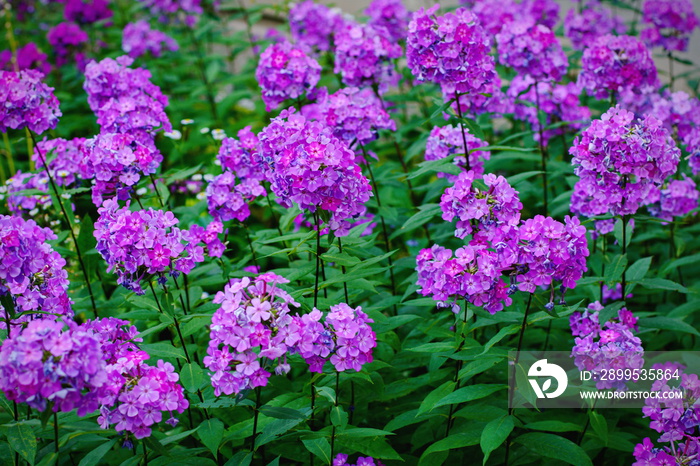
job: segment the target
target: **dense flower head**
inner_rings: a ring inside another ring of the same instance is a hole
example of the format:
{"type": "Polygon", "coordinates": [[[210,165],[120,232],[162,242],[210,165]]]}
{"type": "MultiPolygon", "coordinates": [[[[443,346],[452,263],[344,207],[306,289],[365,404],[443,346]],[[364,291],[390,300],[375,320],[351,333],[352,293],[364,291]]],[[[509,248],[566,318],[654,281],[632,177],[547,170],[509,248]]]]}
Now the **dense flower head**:
{"type": "Polygon", "coordinates": [[[589,254],[586,236],[586,228],[581,225],[579,220],[575,217],[565,216],[565,224],[548,217],[538,215],[533,218],[525,220],[518,228],[518,265],[518,288],[522,291],[534,293],[538,287],[549,287],[554,282],[560,282],[562,291],[567,288],[571,289],[575,288],[577,282],[587,270],[586,258],[589,254]]]}
{"type": "Polygon", "coordinates": [[[574,140],[574,144],[570,151],[575,170],[580,179],[575,186],[571,201],[571,211],[590,217],[604,214],[623,215],[634,214],[640,206],[651,202],[650,193],[653,188],[662,184],[669,175],[675,173],[680,157],[680,152],[669,133],[658,119],[650,115],[641,120],[635,120],[633,113],[618,106],[608,110],[601,118],[596,120],[574,140]]]}
{"type": "Polygon", "coordinates": [[[93,202],[98,206],[107,198],[116,197],[121,200],[129,199],[134,187],[141,177],[155,173],[163,159],[162,155],[155,146],[152,136],[142,131],[133,131],[129,133],[111,133],[103,132],[85,142],[82,149],[85,154],[85,163],[80,165],[84,170],[82,175],[84,179],[94,178],[95,183],[92,189],[93,202]]]}
{"type": "MultiPolygon", "coordinates": [[[[637,319],[632,312],[623,307],[618,311],[618,316],[602,324],[599,321],[599,311],[603,309],[602,305],[597,301],[589,305],[587,311],[573,313],[570,318],[570,325],[572,334],[575,338],[575,345],[572,350],[571,356],[579,370],[594,371],[599,371],[614,369],[641,369],[644,363],[643,355],[644,351],[640,338],[634,335],[637,331],[637,319]]],[[[606,389],[610,388],[625,389],[625,380],[601,380],[596,382],[597,389],[606,389]]]]}
{"type": "MultiPolygon", "coordinates": [[[[53,315],[73,316],[71,301],[67,294],[68,284],[68,275],[64,268],[66,261],[46,242],[57,238],[49,228],[41,228],[32,220],[24,220],[20,217],[0,216],[0,255],[3,259],[0,263],[0,296],[8,296],[12,299],[15,316],[11,320],[21,322],[29,320],[33,317],[32,312],[41,311],[43,319],[53,319],[53,315]]],[[[0,307],[3,313],[14,311],[0,307]]],[[[0,327],[5,328],[6,324],[2,321],[0,327]]]]}
{"type": "Polygon", "coordinates": [[[524,20],[517,20],[505,27],[496,36],[499,59],[501,63],[514,69],[517,73],[530,76],[536,81],[560,81],[565,74],[568,67],[568,60],[558,40],[550,28],[541,24],[537,24],[529,18],[524,20]]]}
{"type": "Polygon", "coordinates": [[[568,131],[581,129],[584,125],[590,122],[591,116],[590,109],[580,103],[580,88],[576,83],[558,84],[553,84],[549,82],[537,82],[529,75],[518,75],[511,82],[507,95],[514,100],[513,109],[515,118],[530,123],[535,141],[539,141],[539,127],[542,123],[545,127],[557,122],[566,122],[566,125],[542,130],[545,146],[551,139],[568,131]],[[538,102],[540,109],[545,116],[543,124],[538,118],[537,107],[538,102]]]}
{"type": "Polygon", "coordinates": [[[52,205],[50,196],[48,192],[48,185],[49,181],[44,172],[36,173],[23,173],[19,171],[14,175],[6,180],[6,185],[0,188],[0,192],[7,201],[8,210],[13,214],[24,218],[29,217],[35,218],[40,214],[48,213],[52,205]],[[37,190],[42,191],[42,194],[25,194],[19,192],[27,190],[37,190]]]}
{"type": "Polygon", "coordinates": [[[160,57],[164,50],[172,51],[176,51],[180,48],[174,39],[163,32],[155,29],[151,29],[149,23],[143,19],[134,23],[130,23],[126,25],[123,31],[122,46],[123,51],[133,58],[137,58],[148,53],[155,57],[160,57]]]}
{"type": "Polygon", "coordinates": [[[578,78],[578,84],[597,98],[607,98],[612,93],[619,93],[625,90],[632,90],[638,94],[658,87],[658,80],[656,67],[649,50],[641,41],[634,37],[626,35],[616,36],[608,34],[597,38],[590,46],[585,49],[581,61],[582,69],[578,78]]]}
{"type": "Polygon", "coordinates": [[[554,0],[523,0],[520,6],[520,13],[524,16],[529,16],[538,24],[545,26],[552,30],[559,20],[559,4],[554,0]]]}
{"type": "Polygon", "coordinates": [[[87,161],[82,149],[86,141],[84,138],[75,138],[68,140],[60,138],[39,141],[32,154],[31,158],[35,162],[37,169],[43,169],[45,160],[48,162],[48,166],[54,180],[58,186],[68,186],[75,187],[77,183],[81,180],[81,174],[89,173],[86,165],[87,161]]]}
{"type": "Polygon", "coordinates": [[[215,297],[213,302],[220,305],[213,315],[210,330],[210,339],[207,355],[202,362],[214,373],[211,378],[216,397],[222,394],[228,395],[257,387],[266,385],[271,374],[269,370],[276,362],[275,373],[280,374],[287,373],[290,369],[287,359],[288,350],[296,345],[300,337],[300,329],[297,322],[290,314],[290,306],[299,307],[298,303],[278,285],[288,283],[286,279],[273,273],[266,273],[253,278],[232,279],[215,297]]]}
{"type": "Polygon", "coordinates": [[[347,21],[336,31],[334,48],[335,58],[334,72],[340,74],[342,82],[347,86],[362,87],[373,87],[380,93],[386,92],[388,88],[397,85],[400,77],[393,60],[400,58],[404,54],[401,46],[390,39],[387,31],[381,27],[347,21]]]}
{"type": "Polygon", "coordinates": [[[315,308],[308,314],[299,317],[295,317],[299,330],[300,337],[294,351],[299,353],[309,365],[309,371],[322,373],[326,360],[330,360],[336,371],[341,372],[350,369],[360,371],[363,365],[372,361],[372,351],[376,344],[376,336],[369,324],[374,322],[358,307],[354,309],[345,303],[341,303],[330,308],[330,312],[325,317],[325,322],[322,322],[323,313],[315,308]]]}
{"type": "Polygon", "coordinates": [[[643,6],[643,16],[642,20],[647,26],[641,31],[641,39],[652,47],[659,46],[670,52],[677,51],[687,51],[690,38],[693,32],[700,24],[693,8],[693,2],[689,0],[645,0],[643,6]]]}
{"type": "Polygon", "coordinates": [[[7,132],[8,128],[15,129],[29,128],[29,130],[39,134],[49,129],[54,129],[58,123],[58,119],[62,114],[59,108],[59,102],[53,93],[53,89],[42,82],[43,74],[35,70],[24,70],[19,72],[9,71],[0,71],[0,101],[5,103],[0,107],[0,132],[7,132]]]}
{"type": "Polygon", "coordinates": [[[502,277],[506,270],[510,269],[517,257],[512,248],[503,248],[499,251],[489,250],[486,244],[476,241],[453,252],[436,244],[428,249],[424,249],[417,255],[418,292],[424,296],[432,296],[434,300],[444,307],[449,306],[448,301],[454,300],[453,311],[458,312],[460,307],[456,304],[458,299],[463,297],[476,306],[481,306],[493,315],[512,303],[507,286],[502,277]]]}
{"type": "Polygon", "coordinates": [[[64,5],[64,16],[67,21],[83,24],[90,24],[102,20],[111,18],[114,14],[109,8],[109,0],[65,0],[64,5]]]}
{"type": "Polygon", "coordinates": [[[312,0],[307,0],[300,3],[293,5],[289,13],[289,22],[292,38],[296,44],[310,51],[329,51],[332,47],[333,35],[342,25],[344,21],[340,10],[336,9],[332,9],[322,4],[316,3],[312,0]]]}
{"type": "Polygon", "coordinates": [[[369,17],[368,24],[374,27],[384,28],[389,35],[390,40],[397,42],[406,38],[407,34],[407,27],[409,19],[409,13],[404,5],[402,0],[373,0],[364,12],[369,17]]]}
{"type": "Polygon", "coordinates": [[[278,108],[286,99],[298,99],[304,97],[314,89],[320,78],[321,68],[317,61],[306,54],[302,48],[293,45],[287,41],[272,44],[262,53],[256,71],[256,78],[262,90],[262,97],[268,111],[278,108]]]}
{"type": "Polygon", "coordinates": [[[149,9],[152,16],[162,22],[169,22],[182,23],[189,27],[194,27],[199,17],[203,12],[201,4],[201,0],[138,0],[143,3],[145,8],[149,9]]]}
{"type": "MultiPolygon", "coordinates": [[[[522,11],[519,4],[512,0],[474,0],[473,6],[470,6],[472,12],[478,19],[480,24],[487,33],[493,38],[499,33],[504,26],[507,26],[517,18],[522,18],[522,11]]],[[[460,2],[466,6],[467,1],[463,0],[460,2]]]]}
{"type": "Polygon", "coordinates": [[[353,464],[348,461],[348,454],[339,454],[333,459],[332,466],[381,466],[384,464],[380,461],[375,459],[371,457],[358,457],[357,463],[353,464]]]}
{"type": "Polygon", "coordinates": [[[32,321],[20,331],[13,334],[4,341],[0,350],[0,388],[9,400],[26,404],[39,411],[43,411],[50,407],[55,412],[68,412],[77,408],[79,417],[98,409],[99,390],[107,381],[106,365],[99,339],[92,331],[72,323],[65,330],[63,322],[51,320],[40,319],[32,321]]]}
{"type": "Polygon", "coordinates": [[[571,41],[572,47],[576,50],[583,50],[594,42],[598,37],[613,33],[622,34],[627,30],[623,20],[618,16],[614,15],[610,9],[598,3],[590,2],[580,13],[574,8],[568,12],[564,22],[564,33],[571,41]]]}
{"type": "Polygon", "coordinates": [[[107,364],[115,364],[120,358],[125,357],[131,352],[140,350],[137,344],[142,342],[142,338],[138,337],[138,329],[128,321],[112,317],[108,317],[89,320],[80,326],[86,330],[91,330],[99,338],[101,347],[107,364]]]}
{"type": "Polygon", "coordinates": [[[496,78],[494,58],[490,55],[491,45],[490,41],[475,15],[463,7],[442,16],[435,16],[438,4],[427,10],[422,8],[413,14],[409,27],[407,43],[407,63],[413,74],[420,81],[431,81],[441,85],[443,93],[451,96],[468,94],[470,98],[479,94],[493,92],[492,83],[496,78]]]}
{"type": "Polygon", "coordinates": [[[51,71],[51,67],[47,60],[47,55],[40,50],[34,42],[30,42],[25,45],[18,48],[14,57],[16,60],[16,69],[13,60],[13,55],[11,50],[6,50],[0,51],[0,68],[9,71],[19,71],[29,69],[34,69],[46,75],[51,71]]]}
{"type": "Polygon", "coordinates": [[[682,179],[674,179],[669,181],[659,188],[655,187],[650,194],[651,198],[647,208],[651,215],[666,220],[671,221],[676,217],[683,217],[693,210],[698,208],[698,201],[700,194],[694,181],[684,174],[682,179]]]}
{"type": "Polygon", "coordinates": [[[96,248],[108,264],[108,271],[117,273],[117,283],[138,294],[144,294],[140,282],[156,274],[163,280],[166,272],[175,276],[180,272],[187,274],[194,268],[195,264],[204,260],[204,249],[198,241],[192,239],[190,232],[177,227],[178,221],[172,212],[149,209],[134,212],[129,209],[129,202],[121,208],[116,200],[107,200],[98,210],[99,216],[95,224],[94,235],[97,241],[96,248]]]}
{"type": "Polygon", "coordinates": [[[84,55],[79,52],[83,49],[83,44],[88,43],[88,35],[76,23],[64,22],[57,25],[50,30],[47,35],[47,39],[52,46],[56,57],[56,64],[60,66],[68,62],[71,57],[75,57],[81,67],[84,60],[84,55]]]}
{"type": "Polygon", "coordinates": [[[284,111],[277,117],[260,133],[261,149],[260,158],[266,169],[266,176],[280,203],[289,207],[294,201],[303,209],[320,215],[322,211],[331,216],[327,223],[337,236],[345,236],[354,221],[364,215],[366,211],[365,202],[372,196],[372,189],[367,178],[362,174],[355,155],[348,147],[346,143],[333,135],[332,129],[322,123],[308,120],[292,109],[284,111]]]}
{"type": "Polygon", "coordinates": [[[360,89],[351,87],[341,89],[335,93],[325,96],[321,96],[315,105],[320,120],[333,129],[336,136],[351,145],[355,142],[364,145],[378,138],[377,130],[382,129],[396,130],[396,125],[382,105],[382,101],[368,88],[360,89]]]}
{"type": "Polygon", "coordinates": [[[115,59],[106,58],[99,62],[92,61],[86,66],[84,88],[88,95],[88,104],[97,117],[97,122],[104,132],[116,132],[125,133],[135,129],[153,131],[160,127],[167,132],[172,131],[172,126],[164,110],[168,103],[168,98],[162,94],[161,89],[150,81],[151,74],[148,70],[141,68],[128,68],[134,62],[130,56],[122,56],[115,59]]]}
{"type": "MultiPolygon", "coordinates": [[[[655,466],[690,465],[694,464],[700,452],[700,443],[696,437],[686,436],[683,442],[674,443],[673,446],[665,446],[661,448],[656,447],[649,437],[644,438],[642,443],[635,445],[633,453],[636,460],[631,466],[655,466]]],[[[690,414],[682,417],[688,419],[695,415],[693,410],[689,410],[690,414]]]]}
{"type": "MultiPolygon", "coordinates": [[[[454,164],[466,170],[466,161],[464,145],[464,139],[466,139],[467,151],[473,151],[468,154],[469,160],[469,167],[474,173],[475,178],[483,176],[484,170],[483,166],[485,161],[490,159],[490,151],[474,150],[482,147],[489,146],[488,142],[482,140],[471,134],[467,128],[454,127],[450,124],[442,127],[433,127],[426,142],[425,161],[438,160],[454,154],[463,154],[454,157],[454,164]]],[[[444,177],[453,182],[458,178],[457,175],[442,173],[438,173],[437,177],[444,177]]]]}
{"type": "Polygon", "coordinates": [[[477,178],[476,173],[470,170],[462,173],[457,177],[453,186],[447,188],[441,198],[440,206],[443,212],[442,217],[445,221],[451,222],[456,216],[457,220],[455,236],[459,238],[464,238],[468,235],[483,237],[495,243],[500,242],[520,220],[520,212],[523,206],[519,199],[517,191],[510,186],[504,177],[491,174],[484,175],[483,182],[486,186],[486,190],[481,190],[475,186],[474,182],[477,178]]]}

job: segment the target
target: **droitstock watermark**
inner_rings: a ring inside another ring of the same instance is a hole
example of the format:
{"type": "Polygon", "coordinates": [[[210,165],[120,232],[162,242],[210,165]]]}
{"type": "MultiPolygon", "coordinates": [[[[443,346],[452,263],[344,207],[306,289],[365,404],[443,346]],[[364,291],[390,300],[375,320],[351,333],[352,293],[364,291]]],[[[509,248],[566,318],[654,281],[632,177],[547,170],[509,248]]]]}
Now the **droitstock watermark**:
{"type": "Polygon", "coordinates": [[[679,387],[683,378],[691,374],[700,374],[700,352],[683,351],[675,352],[636,352],[612,351],[593,353],[582,352],[578,353],[549,351],[545,352],[509,352],[508,366],[509,408],[581,408],[594,406],[598,408],[642,408],[652,399],[662,403],[684,398],[684,391],[679,387]]]}

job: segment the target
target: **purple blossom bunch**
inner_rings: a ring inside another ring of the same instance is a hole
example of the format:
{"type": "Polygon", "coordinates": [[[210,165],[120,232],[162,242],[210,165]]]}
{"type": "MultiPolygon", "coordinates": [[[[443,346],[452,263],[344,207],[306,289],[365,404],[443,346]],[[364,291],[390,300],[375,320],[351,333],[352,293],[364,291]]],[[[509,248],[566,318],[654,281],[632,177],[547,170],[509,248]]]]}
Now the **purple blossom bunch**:
{"type": "Polygon", "coordinates": [[[379,93],[385,93],[389,88],[398,84],[400,76],[393,61],[403,56],[402,47],[391,39],[387,30],[380,27],[347,21],[336,31],[334,48],[335,58],[334,72],[340,74],[342,82],[347,86],[358,87],[371,87],[379,93]]]}
{"type": "Polygon", "coordinates": [[[123,207],[119,207],[117,200],[106,200],[98,210],[99,216],[95,224],[94,235],[97,241],[96,248],[108,265],[107,272],[114,272],[118,275],[117,283],[138,294],[145,294],[140,282],[154,275],[158,276],[159,281],[167,280],[166,272],[176,277],[179,273],[188,274],[196,264],[204,260],[204,249],[198,241],[193,241],[190,232],[177,227],[178,221],[172,212],[149,209],[134,212],[129,209],[130,201],[123,207]]]}
{"type": "Polygon", "coordinates": [[[349,455],[340,453],[333,459],[332,466],[381,466],[384,464],[382,462],[371,457],[358,457],[357,463],[353,464],[348,461],[349,455]]]}
{"type": "Polygon", "coordinates": [[[164,51],[176,51],[180,48],[174,39],[163,32],[155,29],[151,29],[149,23],[143,19],[134,23],[130,23],[126,25],[123,31],[122,46],[123,51],[133,58],[137,58],[148,53],[155,57],[160,57],[164,51]]]}
{"type": "Polygon", "coordinates": [[[5,102],[0,108],[0,132],[5,132],[9,129],[19,129],[26,128],[35,133],[40,134],[49,129],[54,129],[58,123],[58,119],[62,114],[59,108],[59,102],[53,93],[53,89],[42,82],[43,74],[35,70],[24,70],[19,72],[9,71],[0,71],[0,101],[5,102]]]}
{"type": "Polygon", "coordinates": [[[502,29],[496,36],[497,46],[500,64],[513,68],[518,74],[531,76],[536,82],[545,81],[560,81],[566,73],[568,66],[568,61],[559,41],[550,28],[541,24],[537,24],[530,18],[522,20],[517,20],[502,29]]]}
{"type": "Polygon", "coordinates": [[[139,0],[144,4],[144,8],[148,9],[153,17],[164,23],[173,22],[186,25],[191,28],[195,26],[199,17],[203,12],[201,4],[201,0],[139,0]]]}
{"type": "Polygon", "coordinates": [[[645,438],[642,443],[636,445],[633,452],[634,457],[636,460],[631,466],[655,466],[690,465],[694,463],[700,453],[700,445],[696,437],[686,436],[685,441],[677,443],[673,442],[673,446],[660,448],[656,447],[649,437],[645,438]]]}
{"type": "Polygon", "coordinates": [[[56,63],[59,67],[69,62],[74,56],[81,70],[84,65],[84,56],[81,52],[88,41],[88,36],[86,32],[81,29],[79,25],[69,22],[63,22],[50,29],[47,35],[47,39],[53,48],[56,58],[56,63]]]}
{"type": "Polygon", "coordinates": [[[47,139],[38,142],[32,154],[31,159],[35,162],[37,169],[43,169],[45,160],[48,164],[49,171],[58,186],[75,187],[81,182],[81,174],[90,173],[86,165],[87,161],[83,150],[86,140],[85,138],[75,138],[68,140],[60,138],[54,139],[47,139]]]}
{"type": "Polygon", "coordinates": [[[109,8],[109,0],[65,0],[64,5],[64,16],[66,21],[73,22],[84,25],[111,18],[114,14],[109,8]]]}
{"type": "Polygon", "coordinates": [[[103,132],[85,142],[83,148],[85,155],[84,171],[82,175],[84,179],[90,179],[94,177],[94,184],[92,188],[92,198],[95,205],[100,206],[104,199],[116,196],[120,200],[125,200],[129,198],[133,188],[143,176],[154,174],[162,161],[163,157],[156,147],[151,136],[143,131],[133,131],[129,133],[111,133],[103,132]]]}
{"type": "Polygon", "coordinates": [[[457,218],[455,237],[462,239],[469,235],[487,240],[496,243],[503,241],[520,222],[520,212],[523,206],[519,199],[517,191],[511,187],[504,177],[491,174],[484,175],[483,179],[486,189],[482,190],[477,187],[474,182],[477,178],[476,172],[470,170],[459,174],[455,181],[453,186],[447,188],[441,198],[440,206],[443,213],[442,218],[449,222],[457,218]]]}
{"type": "Polygon", "coordinates": [[[594,42],[599,37],[612,33],[622,34],[627,31],[623,20],[618,16],[614,15],[610,9],[596,2],[589,2],[580,13],[574,8],[569,11],[564,21],[564,35],[571,40],[572,47],[576,50],[583,50],[594,42]]]}
{"type": "Polygon", "coordinates": [[[452,309],[457,314],[460,308],[456,301],[463,297],[476,306],[483,306],[489,313],[494,314],[512,303],[508,287],[502,278],[503,273],[511,269],[517,257],[517,252],[511,247],[503,247],[498,251],[488,250],[488,244],[478,241],[473,241],[468,245],[454,251],[435,245],[428,249],[424,249],[417,255],[418,293],[424,296],[431,296],[442,307],[450,307],[448,301],[453,300],[452,309]]]}
{"type": "MultiPolygon", "coordinates": [[[[560,282],[562,293],[567,288],[571,289],[575,288],[577,282],[587,270],[586,258],[589,254],[586,236],[586,229],[576,217],[566,216],[564,224],[549,217],[537,215],[533,218],[528,219],[519,226],[517,236],[519,257],[517,271],[518,288],[522,291],[534,293],[538,287],[550,287],[554,281],[560,282]]],[[[554,305],[550,298],[549,307],[554,305]]]]}
{"type": "Polygon", "coordinates": [[[189,228],[190,242],[195,243],[202,243],[206,253],[208,256],[217,258],[222,256],[226,248],[219,238],[219,235],[224,232],[223,223],[216,219],[212,221],[205,227],[195,224],[189,228]]]}
{"type": "MultiPolygon", "coordinates": [[[[72,317],[73,313],[67,291],[69,283],[67,273],[64,269],[66,261],[46,242],[58,238],[49,228],[41,228],[33,221],[11,216],[0,216],[0,255],[3,259],[0,263],[0,295],[10,297],[15,311],[1,306],[3,314],[13,312],[12,321],[17,322],[24,322],[32,319],[32,312],[41,311],[43,319],[53,319],[54,314],[72,317]]],[[[1,321],[0,327],[6,328],[6,321],[1,321]]]]}
{"type": "MultiPolygon", "coordinates": [[[[617,317],[610,320],[601,325],[599,321],[599,313],[604,307],[597,301],[588,306],[587,311],[573,313],[570,318],[570,325],[572,334],[575,338],[575,345],[572,350],[571,356],[579,370],[594,371],[634,369],[642,369],[644,362],[643,355],[644,351],[640,338],[634,335],[637,331],[637,319],[632,312],[624,308],[620,309],[617,317]]],[[[625,389],[625,380],[598,380],[595,385],[599,389],[625,389]]]]}
{"type": "Polygon", "coordinates": [[[266,177],[271,183],[271,187],[282,205],[290,207],[294,201],[304,210],[320,215],[320,211],[325,211],[329,216],[327,223],[337,236],[345,236],[355,220],[364,216],[366,209],[365,204],[372,195],[372,189],[368,179],[362,174],[354,152],[350,150],[345,142],[333,135],[333,130],[320,122],[309,121],[292,108],[284,111],[269,124],[260,134],[261,147],[260,158],[266,169],[266,177]]]}
{"type": "Polygon", "coordinates": [[[513,0],[461,0],[461,4],[470,8],[472,12],[478,19],[480,25],[488,34],[491,38],[495,38],[496,34],[498,34],[504,26],[508,25],[517,18],[521,18],[522,12],[520,5],[513,0]],[[473,2],[473,6],[468,4],[473,2]]]}
{"type": "Polygon", "coordinates": [[[651,47],[660,46],[669,52],[678,51],[682,52],[687,50],[692,33],[700,24],[694,10],[692,0],[645,0],[643,6],[643,13],[642,22],[649,25],[642,30],[641,39],[651,47]]]}
{"type": "MultiPolygon", "coordinates": [[[[454,159],[454,164],[466,170],[467,165],[464,153],[464,143],[462,131],[459,127],[454,127],[450,124],[442,127],[433,127],[426,142],[425,159],[427,161],[442,159],[455,154],[459,154],[454,159]]],[[[469,161],[469,168],[474,174],[475,179],[483,176],[484,172],[484,161],[489,160],[491,153],[488,151],[476,150],[477,149],[488,146],[488,142],[484,141],[469,133],[468,129],[464,127],[464,139],[466,139],[469,161]]],[[[437,177],[444,177],[454,183],[459,176],[445,173],[438,173],[437,177]]]]}
{"type": "Polygon", "coordinates": [[[50,210],[51,204],[51,198],[48,192],[48,186],[49,180],[44,173],[23,173],[20,170],[6,181],[6,185],[1,188],[2,198],[6,197],[8,209],[12,215],[23,217],[27,216],[36,218],[41,213],[45,213],[50,210]],[[27,195],[18,193],[22,191],[35,189],[41,191],[46,194],[27,195]]]}
{"type": "Polygon", "coordinates": [[[567,122],[567,125],[543,130],[543,144],[546,145],[551,139],[568,131],[581,129],[586,124],[590,122],[591,116],[590,109],[580,103],[581,90],[576,83],[556,84],[549,82],[537,82],[529,75],[518,75],[511,82],[507,95],[514,101],[513,110],[515,118],[529,123],[534,131],[533,137],[538,142],[540,138],[539,131],[540,124],[547,126],[559,122],[567,122]],[[545,116],[543,124],[538,117],[537,107],[538,99],[540,109],[545,116]]]}
{"type": "Polygon", "coordinates": [[[98,399],[100,388],[108,382],[105,362],[99,338],[91,331],[71,322],[65,330],[63,322],[44,319],[39,319],[30,322],[19,332],[7,338],[0,348],[0,388],[9,400],[20,403],[25,403],[41,412],[49,408],[54,412],[68,412],[77,408],[78,417],[96,410],[99,406],[98,399]]]}
{"type": "Polygon", "coordinates": [[[372,350],[376,345],[376,336],[369,324],[374,322],[358,307],[354,309],[345,303],[341,303],[332,307],[322,323],[323,313],[315,308],[308,314],[295,318],[299,328],[300,338],[294,350],[300,354],[309,365],[309,371],[322,373],[326,361],[330,360],[336,371],[341,372],[351,369],[359,372],[364,364],[373,362],[372,350]]]}
{"type": "Polygon", "coordinates": [[[35,43],[30,42],[25,45],[18,48],[15,56],[16,62],[16,70],[11,50],[6,50],[0,51],[0,68],[9,71],[19,71],[29,69],[34,69],[46,75],[51,71],[51,66],[47,60],[47,55],[42,52],[35,43]]]}
{"type": "Polygon", "coordinates": [[[671,221],[676,217],[683,217],[692,211],[698,208],[698,200],[700,196],[696,183],[690,178],[684,174],[682,179],[674,179],[667,182],[662,187],[653,189],[650,194],[651,198],[647,208],[652,216],[671,221]]]}
{"type": "Polygon", "coordinates": [[[312,0],[307,0],[300,3],[293,5],[289,13],[289,22],[291,34],[295,44],[309,51],[320,51],[324,52],[332,49],[333,37],[335,33],[342,25],[344,20],[339,9],[331,9],[324,5],[316,3],[312,0]]]}
{"type": "Polygon", "coordinates": [[[631,90],[638,94],[657,88],[658,84],[657,70],[649,49],[640,41],[634,37],[626,35],[616,36],[609,34],[598,38],[584,50],[581,62],[582,69],[578,77],[578,85],[600,100],[613,94],[631,90]]]}
{"type": "Polygon", "coordinates": [[[92,61],[86,67],[84,88],[88,95],[88,104],[97,117],[97,121],[103,132],[126,133],[137,129],[152,132],[159,128],[167,132],[172,131],[172,126],[164,110],[168,104],[168,100],[159,87],[150,82],[151,72],[142,68],[128,68],[134,62],[130,56],[121,56],[116,59],[106,58],[99,62],[92,61]]]}
{"type": "Polygon", "coordinates": [[[624,216],[634,214],[640,206],[651,202],[650,193],[676,171],[681,154],[669,133],[658,119],[651,115],[635,120],[633,113],[617,106],[608,110],[601,118],[596,120],[575,139],[570,151],[575,174],[580,177],[574,188],[571,203],[572,212],[590,217],[607,214],[624,216]]]}
{"type": "Polygon", "coordinates": [[[396,125],[387,111],[383,107],[382,101],[377,97],[371,89],[367,88],[362,89],[352,87],[343,88],[336,92],[325,97],[320,98],[317,104],[320,120],[333,129],[335,136],[351,145],[355,142],[363,146],[376,139],[378,130],[383,129],[396,130],[396,125]]]}
{"type": "Polygon", "coordinates": [[[287,99],[298,99],[304,97],[314,89],[320,78],[321,68],[315,59],[307,55],[301,47],[293,45],[287,41],[272,44],[262,53],[256,71],[256,78],[262,90],[262,97],[268,111],[276,109],[287,99]]]}
{"type": "Polygon", "coordinates": [[[554,0],[523,0],[520,5],[520,9],[523,16],[529,16],[538,24],[540,24],[552,30],[559,20],[559,4],[554,0]]]}
{"type": "Polygon", "coordinates": [[[461,8],[441,16],[435,16],[438,4],[427,10],[422,8],[413,14],[408,28],[407,51],[407,64],[418,81],[430,81],[441,85],[444,96],[449,99],[466,94],[471,98],[483,93],[491,94],[494,89],[493,82],[496,78],[494,58],[490,55],[491,47],[490,41],[476,16],[467,9],[461,8]]]}
{"type": "Polygon", "coordinates": [[[401,0],[373,0],[364,12],[369,17],[368,24],[374,28],[383,28],[389,33],[389,38],[393,43],[407,38],[407,28],[409,20],[409,13],[401,0]]]}
{"type": "Polygon", "coordinates": [[[210,340],[206,356],[203,361],[206,367],[213,372],[211,380],[216,396],[237,394],[244,390],[266,385],[271,374],[269,370],[275,364],[275,374],[286,374],[290,369],[287,359],[287,354],[298,342],[301,337],[298,323],[290,314],[290,306],[299,307],[298,303],[278,285],[289,283],[286,279],[273,273],[266,273],[253,278],[232,279],[225,287],[223,292],[218,292],[213,302],[220,305],[213,315],[210,330],[210,340]]]}

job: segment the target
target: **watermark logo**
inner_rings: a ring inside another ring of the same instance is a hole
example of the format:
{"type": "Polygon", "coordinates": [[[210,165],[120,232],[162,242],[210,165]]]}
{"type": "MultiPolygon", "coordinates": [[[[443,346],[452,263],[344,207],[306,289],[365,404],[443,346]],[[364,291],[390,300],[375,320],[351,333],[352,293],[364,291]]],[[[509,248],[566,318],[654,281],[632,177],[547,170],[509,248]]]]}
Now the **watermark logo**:
{"type": "Polygon", "coordinates": [[[531,366],[528,372],[529,381],[537,397],[541,399],[546,398],[555,398],[563,394],[567,387],[568,383],[568,379],[565,370],[557,364],[548,363],[546,359],[540,359],[531,366]],[[552,379],[556,380],[557,386],[555,391],[549,392],[552,386],[552,379]],[[547,378],[541,387],[536,379],[532,378],[547,378]]]}

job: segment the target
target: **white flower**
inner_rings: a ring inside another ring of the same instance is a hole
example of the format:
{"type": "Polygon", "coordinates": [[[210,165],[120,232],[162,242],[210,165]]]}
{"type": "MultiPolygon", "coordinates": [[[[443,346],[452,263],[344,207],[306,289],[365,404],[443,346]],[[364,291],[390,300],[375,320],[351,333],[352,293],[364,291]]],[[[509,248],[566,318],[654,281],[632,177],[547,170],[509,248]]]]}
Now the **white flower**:
{"type": "Polygon", "coordinates": [[[179,140],[182,138],[182,134],[178,129],[177,131],[176,129],[171,132],[166,132],[165,131],[164,136],[174,140],[179,140]]]}

